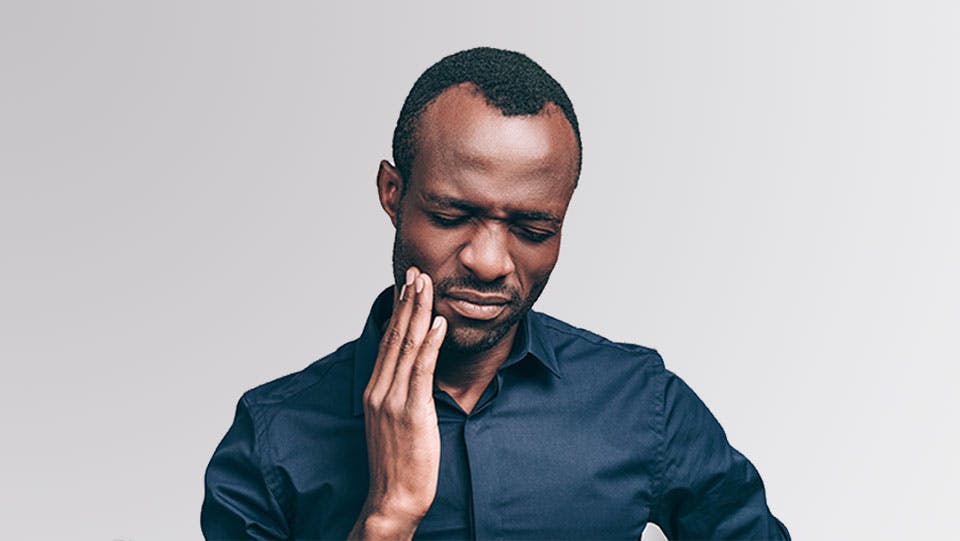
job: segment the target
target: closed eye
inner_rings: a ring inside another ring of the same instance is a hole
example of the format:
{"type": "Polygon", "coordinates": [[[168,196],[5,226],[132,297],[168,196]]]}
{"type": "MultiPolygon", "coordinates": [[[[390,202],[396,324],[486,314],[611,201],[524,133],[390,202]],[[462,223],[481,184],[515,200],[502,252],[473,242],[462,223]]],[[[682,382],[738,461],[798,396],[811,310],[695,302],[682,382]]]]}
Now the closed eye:
{"type": "Polygon", "coordinates": [[[552,237],[556,234],[554,231],[537,229],[526,227],[517,227],[516,230],[519,234],[521,236],[527,240],[534,243],[540,243],[544,242],[552,237]]]}
{"type": "MultiPolygon", "coordinates": [[[[544,242],[556,235],[556,230],[540,228],[517,224],[515,224],[510,227],[513,232],[524,240],[536,244],[544,242]]],[[[456,227],[465,223],[472,218],[472,214],[453,214],[441,212],[428,212],[427,215],[430,221],[436,225],[443,228],[449,228],[456,227]]]]}
{"type": "Polygon", "coordinates": [[[442,227],[452,227],[461,224],[466,221],[469,217],[468,215],[452,215],[446,214],[430,213],[429,217],[432,222],[442,227]]]}

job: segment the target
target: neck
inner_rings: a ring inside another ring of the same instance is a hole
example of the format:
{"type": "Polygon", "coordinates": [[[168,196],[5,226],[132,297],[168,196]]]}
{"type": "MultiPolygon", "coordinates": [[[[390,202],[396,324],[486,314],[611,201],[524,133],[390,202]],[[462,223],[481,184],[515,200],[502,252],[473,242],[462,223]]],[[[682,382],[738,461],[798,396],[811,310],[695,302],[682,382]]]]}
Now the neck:
{"type": "Polygon", "coordinates": [[[435,379],[437,386],[451,396],[466,413],[470,413],[485,389],[509,355],[519,326],[515,325],[499,343],[486,350],[473,353],[445,352],[441,350],[435,372],[435,379]]]}

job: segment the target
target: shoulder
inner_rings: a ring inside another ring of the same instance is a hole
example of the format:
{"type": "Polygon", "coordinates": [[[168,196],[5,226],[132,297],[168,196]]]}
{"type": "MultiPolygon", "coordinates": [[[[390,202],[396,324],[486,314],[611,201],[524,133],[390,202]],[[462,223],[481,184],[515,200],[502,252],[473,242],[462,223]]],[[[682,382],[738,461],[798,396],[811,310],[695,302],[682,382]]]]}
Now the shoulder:
{"type": "Polygon", "coordinates": [[[598,353],[611,355],[624,358],[639,357],[645,358],[650,362],[662,364],[659,354],[655,349],[637,344],[613,341],[594,332],[575,326],[544,313],[531,311],[531,315],[545,335],[548,342],[561,347],[577,346],[593,350],[598,353]]]}
{"type": "Polygon", "coordinates": [[[345,385],[352,381],[356,344],[355,340],[344,344],[335,351],[315,361],[300,371],[283,376],[246,391],[241,398],[242,403],[252,410],[260,411],[274,409],[306,400],[313,401],[318,393],[329,397],[331,390],[324,387],[334,387],[337,392],[332,394],[343,394],[345,385]]]}
{"type": "Polygon", "coordinates": [[[633,370],[640,369],[648,373],[666,373],[663,361],[658,351],[650,347],[632,343],[614,341],[591,331],[575,326],[544,313],[531,311],[531,316],[538,332],[541,336],[544,346],[553,351],[559,363],[566,368],[573,364],[589,364],[594,371],[599,363],[605,363],[633,370]]]}

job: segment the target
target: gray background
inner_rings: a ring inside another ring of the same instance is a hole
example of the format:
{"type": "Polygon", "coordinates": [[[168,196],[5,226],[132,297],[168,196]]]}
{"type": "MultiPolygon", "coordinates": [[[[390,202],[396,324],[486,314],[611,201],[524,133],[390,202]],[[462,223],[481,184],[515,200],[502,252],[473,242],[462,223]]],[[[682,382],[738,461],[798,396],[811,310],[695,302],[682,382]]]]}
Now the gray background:
{"type": "Polygon", "coordinates": [[[960,113],[960,8],[952,2],[683,2],[602,4],[539,2],[340,4],[293,2],[4,2],[0,6],[0,274],[0,419],[3,423],[0,500],[7,539],[197,539],[203,470],[245,389],[301,368],[359,333],[371,300],[390,279],[391,226],[375,201],[374,176],[379,158],[389,156],[392,128],[408,88],[424,68],[447,53],[482,44],[518,49],[538,60],[565,85],[580,116],[585,150],[583,174],[566,225],[560,262],[538,308],[615,339],[653,346],[701,396],[764,477],[771,507],[799,539],[892,539],[957,537],[957,331],[960,325],[958,232],[960,113]]]}

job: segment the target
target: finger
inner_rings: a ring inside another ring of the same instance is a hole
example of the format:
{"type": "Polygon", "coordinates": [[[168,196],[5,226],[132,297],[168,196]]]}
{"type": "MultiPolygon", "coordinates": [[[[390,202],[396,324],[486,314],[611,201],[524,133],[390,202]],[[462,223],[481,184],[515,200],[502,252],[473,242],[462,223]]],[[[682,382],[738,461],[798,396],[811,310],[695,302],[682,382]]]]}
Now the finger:
{"type": "Polygon", "coordinates": [[[412,266],[407,272],[405,284],[401,287],[401,291],[394,306],[391,318],[385,330],[379,346],[377,361],[367,386],[366,395],[378,402],[385,395],[392,381],[399,352],[400,345],[406,333],[409,320],[413,307],[412,299],[414,290],[413,284],[419,271],[412,266]]]}
{"type": "Polygon", "coordinates": [[[436,316],[430,330],[420,348],[419,353],[411,371],[408,401],[422,404],[432,402],[434,375],[439,352],[447,330],[447,320],[442,316],[436,316]]]}
{"type": "Polygon", "coordinates": [[[404,340],[401,346],[393,383],[388,393],[392,395],[396,393],[396,399],[405,401],[409,391],[410,373],[417,357],[421,345],[429,330],[433,304],[433,288],[431,279],[426,273],[420,273],[415,282],[415,294],[413,311],[404,340]]]}
{"type": "Polygon", "coordinates": [[[379,345],[377,361],[367,387],[367,394],[378,403],[386,393],[392,381],[400,345],[405,334],[412,308],[411,300],[415,278],[417,273],[416,269],[410,268],[406,273],[407,282],[403,285],[395,303],[391,316],[379,345]]]}

